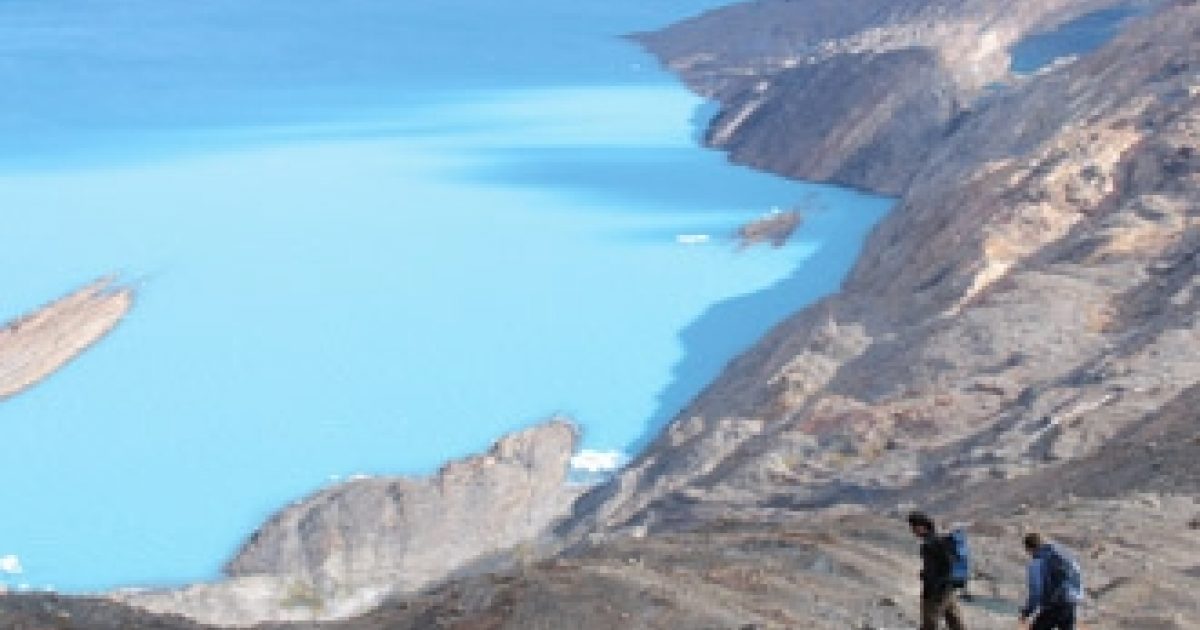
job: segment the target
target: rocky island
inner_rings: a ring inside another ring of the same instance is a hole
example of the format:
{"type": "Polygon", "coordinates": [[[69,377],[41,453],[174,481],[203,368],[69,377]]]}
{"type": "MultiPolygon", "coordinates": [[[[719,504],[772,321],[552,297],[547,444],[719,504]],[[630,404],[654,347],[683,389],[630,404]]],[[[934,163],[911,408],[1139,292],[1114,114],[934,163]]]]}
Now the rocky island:
{"type": "Polygon", "coordinates": [[[0,401],[23,391],[49,376],[109,333],[124,317],[133,304],[132,288],[118,285],[110,277],[97,281],[20,318],[11,321],[0,327],[0,401]]]}
{"type": "Polygon", "coordinates": [[[736,237],[739,249],[743,249],[762,243],[767,243],[776,248],[783,246],[791,237],[803,221],[803,216],[798,210],[775,211],[751,221],[740,227],[737,231],[736,237]]]}
{"type": "MultiPolygon", "coordinates": [[[[1101,49],[1003,88],[1010,48],[1024,36],[1116,3],[1088,0],[759,1],[714,11],[641,40],[698,90],[724,105],[707,138],[738,160],[796,177],[839,182],[899,196],[898,208],[875,230],[842,291],[789,318],[733,363],[615,478],[574,499],[553,489],[568,447],[537,457],[489,455],[506,474],[439,475],[425,490],[398,481],[329,490],[279,513],[229,566],[235,574],[300,576],[316,584],[377,554],[389,571],[424,566],[443,550],[424,528],[466,530],[483,562],[451,568],[463,555],[449,555],[421,580],[379,572],[369,578],[383,593],[366,611],[347,616],[316,611],[311,620],[264,622],[259,628],[333,629],[890,628],[915,625],[917,550],[899,516],[915,505],[966,524],[978,557],[967,614],[973,628],[1011,628],[1023,583],[1020,533],[1040,529],[1078,549],[1089,577],[1085,620],[1094,628],[1181,629],[1200,627],[1200,500],[1200,2],[1175,0],[1158,3],[1101,49]],[[477,510],[407,518],[408,497],[468,497],[477,510]],[[512,514],[540,516],[510,529],[512,514]],[[405,540],[427,545],[406,559],[405,540]],[[494,528],[512,535],[475,538],[494,528]]],[[[125,597],[137,607],[43,594],[0,597],[0,626],[18,628],[196,628],[196,623],[139,609],[173,610],[168,602],[125,597]]]]}

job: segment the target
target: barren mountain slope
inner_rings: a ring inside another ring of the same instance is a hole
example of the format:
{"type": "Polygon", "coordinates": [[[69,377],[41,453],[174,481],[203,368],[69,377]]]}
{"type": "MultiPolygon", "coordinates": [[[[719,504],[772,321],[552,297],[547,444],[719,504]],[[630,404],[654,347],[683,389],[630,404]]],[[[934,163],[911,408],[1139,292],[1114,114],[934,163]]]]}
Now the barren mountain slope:
{"type": "Polygon", "coordinates": [[[581,499],[572,528],[577,534],[671,519],[672,504],[712,500],[757,504],[774,494],[798,507],[847,500],[880,500],[929,485],[960,486],[984,479],[1012,477],[1088,455],[1136,419],[1162,406],[1200,378],[1194,283],[1200,209],[1200,7],[1185,1],[1139,23],[1103,51],[1010,94],[976,116],[938,149],[896,211],[875,231],[843,292],[791,318],[731,365],[617,480],[581,499]]]}
{"type": "MultiPolygon", "coordinates": [[[[613,538],[581,546],[568,555],[532,563],[521,568],[451,582],[420,596],[395,600],[362,617],[342,622],[264,626],[262,630],[425,630],[437,628],[464,630],[610,630],[616,628],[764,630],[781,629],[914,628],[917,615],[917,548],[902,520],[872,514],[741,509],[725,514],[696,515],[685,530],[613,538]]],[[[978,519],[967,526],[977,563],[965,611],[972,629],[1010,630],[1024,594],[1024,562],[1018,539],[1025,528],[1036,528],[1080,551],[1087,574],[1090,598],[1081,614],[1094,630],[1125,628],[1135,630],[1195,628],[1200,622],[1200,607],[1193,596],[1200,579],[1200,553],[1195,550],[1197,503],[1191,498],[1140,495],[1116,500],[1075,500],[1037,511],[1026,510],[978,519]]]]}

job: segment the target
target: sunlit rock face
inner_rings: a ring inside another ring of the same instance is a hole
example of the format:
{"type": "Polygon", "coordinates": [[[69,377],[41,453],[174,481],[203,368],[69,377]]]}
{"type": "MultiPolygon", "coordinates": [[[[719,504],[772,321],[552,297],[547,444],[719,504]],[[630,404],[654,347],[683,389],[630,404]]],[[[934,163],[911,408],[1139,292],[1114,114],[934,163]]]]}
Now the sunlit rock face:
{"type": "Polygon", "coordinates": [[[342,617],[368,609],[389,594],[414,590],[474,564],[481,568],[497,566],[532,553],[543,542],[542,535],[556,519],[564,516],[577,490],[568,485],[569,466],[577,439],[577,429],[568,421],[556,420],[502,438],[485,454],[451,462],[430,478],[360,478],[333,486],[280,511],[248,539],[237,555],[226,564],[227,581],[172,591],[119,594],[118,598],[152,610],[181,613],[208,623],[245,624],[274,620],[342,617]]]}

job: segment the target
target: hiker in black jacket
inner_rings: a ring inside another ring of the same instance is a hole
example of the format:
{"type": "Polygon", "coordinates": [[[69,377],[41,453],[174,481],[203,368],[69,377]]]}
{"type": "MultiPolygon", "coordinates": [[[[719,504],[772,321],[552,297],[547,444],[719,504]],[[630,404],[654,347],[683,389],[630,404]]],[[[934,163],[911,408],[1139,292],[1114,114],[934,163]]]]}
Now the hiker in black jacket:
{"type": "Polygon", "coordinates": [[[920,630],[938,630],[941,620],[945,620],[947,627],[951,630],[962,630],[966,628],[958,602],[951,574],[954,552],[948,539],[937,534],[934,520],[921,512],[912,512],[907,519],[913,534],[922,541],[920,549],[922,568],[920,575],[922,585],[921,594],[921,623],[920,630]]]}

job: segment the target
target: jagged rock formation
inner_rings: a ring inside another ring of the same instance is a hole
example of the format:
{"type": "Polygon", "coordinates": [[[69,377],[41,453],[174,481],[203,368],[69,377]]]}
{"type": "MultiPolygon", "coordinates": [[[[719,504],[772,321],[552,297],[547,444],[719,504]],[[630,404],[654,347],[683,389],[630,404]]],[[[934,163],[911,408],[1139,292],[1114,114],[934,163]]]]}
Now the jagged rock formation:
{"type": "Polygon", "coordinates": [[[935,146],[972,111],[990,86],[1009,81],[1009,48],[1027,34],[1052,27],[1097,9],[1131,3],[1127,0],[1026,0],[1000,3],[989,0],[809,0],[757,0],[721,8],[655,33],[637,35],[638,40],[697,91],[723,105],[706,138],[710,145],[728,150],[733,160],[802,179],[830,181],[892,194],[902,194],[935,146]]]}
{"type": "Polygon", "coordinates": [[[46,378],[102,338],[118,324],[132,306],[133,293],[131,288],[115,285],[113,278],[103,278],[25,316],[0,326],[0,401],[21,392],[46,378]]]}
{"type": "Polygon", "coordinates": [[[230,625],[277,619],[341,618],[370,608],[388,593],[413,591],[470,563],[498,567],[509,552],[517,557],[530,553],[552,521],[563,516],[575,492],[566,484],[570,458],[576,443],[576,428],[565,420],[556,420],[499,439],[489,452],[450,463],[428,479],[374,478],[355,480],[333,486],[285,508],[254,533],[224,569],[230,580],[216,584],[192,586],[178,591],[124,593],[119,598],[147,609],[183,613],[207,623],[230,625]]]}

